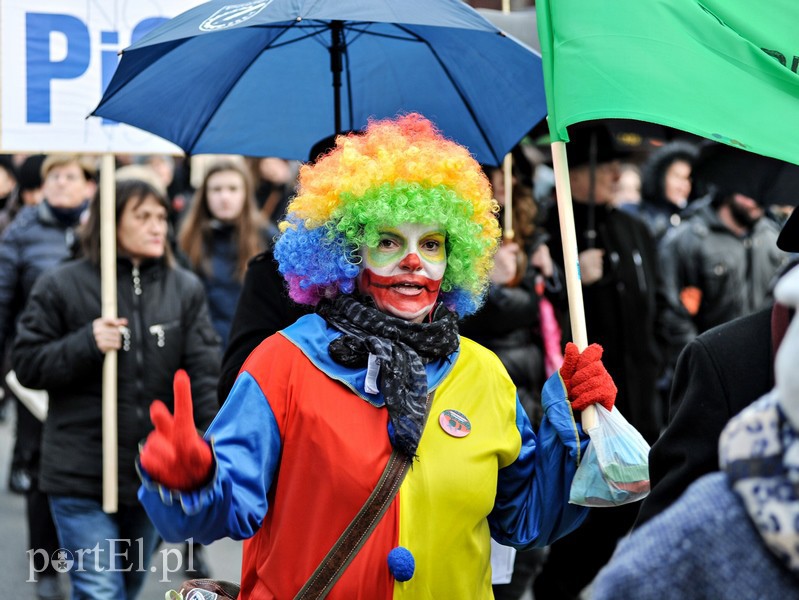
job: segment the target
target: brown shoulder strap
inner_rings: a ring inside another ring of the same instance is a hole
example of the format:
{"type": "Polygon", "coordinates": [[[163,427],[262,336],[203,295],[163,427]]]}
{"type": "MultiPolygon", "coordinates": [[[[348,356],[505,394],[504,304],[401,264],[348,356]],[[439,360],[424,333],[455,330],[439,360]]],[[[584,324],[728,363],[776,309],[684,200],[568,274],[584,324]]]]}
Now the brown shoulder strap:
{"type": "MultiPolygon", "coordinates": [[[[324,598],[326,596],[365,543],[387,510],[403,481],[412,461],[395,449],[390,456],[387,464],[373,492],[314,572],[297,594],[294,600],[304,600],[324,598]]],[[[427,395],[425,423],[431,407],[434,391],[427,395]]]]}

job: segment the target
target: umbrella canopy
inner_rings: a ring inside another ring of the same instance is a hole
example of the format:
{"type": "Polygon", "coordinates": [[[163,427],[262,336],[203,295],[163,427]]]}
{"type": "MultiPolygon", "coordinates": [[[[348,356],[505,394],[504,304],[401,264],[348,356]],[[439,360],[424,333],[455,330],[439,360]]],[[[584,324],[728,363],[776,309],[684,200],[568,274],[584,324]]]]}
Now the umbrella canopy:
{"type": "Polygon", "coordinates": [[[337,132],[364,128],[369,118],[390,118],[401,112],[420,112],[435,123],[445,135],[468,147],[479,162],[495,165],[546,113],[541,58],[536,52],[500,31],[460,0],[263,0],[233,4],[225,0],[216,0],[200,5],[167,22],[124,51],[119,66],[94,114],[129,124],[166,138],[190,153],[235,153],[306,160],[314,143],[337,132]]]}

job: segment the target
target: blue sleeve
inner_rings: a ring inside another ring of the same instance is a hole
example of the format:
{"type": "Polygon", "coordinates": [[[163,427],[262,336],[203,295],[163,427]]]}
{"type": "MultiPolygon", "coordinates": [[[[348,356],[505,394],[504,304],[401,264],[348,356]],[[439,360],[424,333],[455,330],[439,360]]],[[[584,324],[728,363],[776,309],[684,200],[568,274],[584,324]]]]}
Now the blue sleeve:
{"type": "Polygon", "coordinates": [[[521,436],[521,450],[515,462],[499,471],[497,494],[494,508],[488,519],[492,537],[499,543],[522,549],[545,546],[577,528],[587,516],[588,509],[568,503],[571,484],[581,457],[588,445],[588,437],[575,421],[559,373],[554,373],[545,384],[542,395],[542,402],[545,413],[537,437],[533,431],[529,420],[517,397],[516,424],[521,436]]]}
{"type": "Polygon", "coordinates": [[[179,492],[165,488],[152,481],[138,464],[143,483],[139,490],[138,497],[162,537],[169,542],[179,542],[191,537],[199,543],[206,544],[223,537],[242,539],[250,538],[260,527],[268,507],[267,496],[278,464],[281,447],[280,433],[273,413],[263,392],[253,377],[245,371],[238,378],[227,400],[205,434],[205,438],[212,444],[215,460],[215,475],[205,488],[192,492],[179,492]]]}

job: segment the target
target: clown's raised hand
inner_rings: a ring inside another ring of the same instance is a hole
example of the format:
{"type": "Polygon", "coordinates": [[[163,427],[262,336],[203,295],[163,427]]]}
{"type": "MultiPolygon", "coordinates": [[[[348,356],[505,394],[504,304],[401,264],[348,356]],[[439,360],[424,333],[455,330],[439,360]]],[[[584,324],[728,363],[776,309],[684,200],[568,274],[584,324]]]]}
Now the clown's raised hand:
{"type": "Polygon", "coordinates": [[[143,468],[154,481],[168,488],[181,491],[190,491],[202,487],[210,479],[213,461],[211,447],[199,434],[194,425],[189,375],[183,370],[178,370],[174,378],[174,417],[161,400],[155,400],[150,407],[150,414],[155,430],[150,433],[140,454],[140,461],[143,468]]]}

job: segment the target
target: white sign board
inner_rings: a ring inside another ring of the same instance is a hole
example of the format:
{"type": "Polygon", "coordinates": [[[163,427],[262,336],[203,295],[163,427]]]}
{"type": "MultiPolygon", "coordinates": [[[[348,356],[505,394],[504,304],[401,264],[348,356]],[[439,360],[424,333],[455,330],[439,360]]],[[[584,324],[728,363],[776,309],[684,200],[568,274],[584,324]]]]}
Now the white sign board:
{"type": "Polygon", "coordinates": [[[88,115],[97,105],[118,63],[118,53],[162,22],[200,4],[203,0],[0,0],[0,152],[167,153],[182,154],[181,150],[171,143],[135,128],[88,115]]]}

